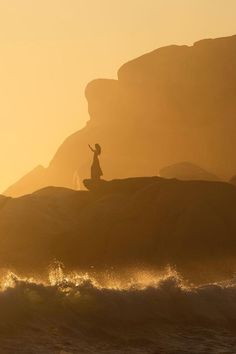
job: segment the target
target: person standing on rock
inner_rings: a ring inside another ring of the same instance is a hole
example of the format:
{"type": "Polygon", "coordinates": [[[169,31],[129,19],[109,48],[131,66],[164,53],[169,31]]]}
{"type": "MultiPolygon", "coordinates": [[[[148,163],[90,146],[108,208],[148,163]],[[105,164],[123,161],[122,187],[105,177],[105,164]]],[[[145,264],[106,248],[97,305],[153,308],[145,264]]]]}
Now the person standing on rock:
{"type": "Polygon", "coordinates": [[[96,143],[95,145],[95,149],[94,149],[89,145],[88,145],[91,150],[94,154],[93,158],[93,162],[91,168],[91,179],[94,180],[100,180],[100,179],[103,174],[102,170],[100,166],[99,156],[101,153],[101,147],[100,145],[96,143]]]}

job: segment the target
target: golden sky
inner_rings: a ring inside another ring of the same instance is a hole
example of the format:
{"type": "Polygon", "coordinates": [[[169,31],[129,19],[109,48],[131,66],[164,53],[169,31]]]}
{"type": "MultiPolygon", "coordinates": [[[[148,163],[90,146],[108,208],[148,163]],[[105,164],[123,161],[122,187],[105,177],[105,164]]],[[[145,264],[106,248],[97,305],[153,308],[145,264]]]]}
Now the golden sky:
{"type": "Polygon", "coordinates": [[[1,167],[0,192],[38,164],[47,165],[57,148],[67,136],[82,127],[88,118],[84,90],[86,83],[95,78],[102,77],[115,78],[118,67],[128,60],[164,45],[173,44],[191,44],[195,41],[203,38],[218,37],[236,34],[236,0],[0,0],[0,118],[1,122],[0,139],[0,159],[1,167]]]}

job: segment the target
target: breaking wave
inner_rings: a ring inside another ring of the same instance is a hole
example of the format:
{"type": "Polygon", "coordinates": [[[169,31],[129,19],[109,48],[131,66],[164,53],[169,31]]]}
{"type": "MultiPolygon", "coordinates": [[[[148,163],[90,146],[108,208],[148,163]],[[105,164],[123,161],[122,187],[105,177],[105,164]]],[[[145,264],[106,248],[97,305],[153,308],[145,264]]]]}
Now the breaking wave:
{"type": "MultiPolygon", "coordinates": [[[[173,328],[200,328],[206,330],[222,331],[222,329],[232,331],[236,326],[236,279],[217,283],[195,286],[186,283],[176,271],[170,268],[162,273],[134,270],[124,274],[118,275],[111,271],[100,274],[95,272],[87,273],[66,273],[62,265],[58,263],[51,268],[47,280],[21,278],[10,271],[2,277],[0,297],[0,316],[1,344],[12,346],[13,342],[8,340],[9,333],[15,333],[15,344],[20,340],[17,336],[20,327],[26,336],[40,338],[38,345],[34,342],[35,349],[29,349],[29,353],[40,352],[40,344],[45,350],[41,352],[47,353],[46,345],[50,353],[52,343],[60,341],[67,338],[67,344],[60,344],[57,349],[59,354],[64,347],[71,353],[82,353],[88,345],[100,345],[109,343],[113,346],[129,348],[138,348],[145,347],[146,352],[154,353],[154,348],[160,344],[160,332],[170,333],[166,328],[172,328],[171,334],[176,332],[173,328]]],[[[207,339],[209,335],[204,334],[203,338],[207,339]]],[[[100,353],[98,347],[95,352],[100,353]]]]}

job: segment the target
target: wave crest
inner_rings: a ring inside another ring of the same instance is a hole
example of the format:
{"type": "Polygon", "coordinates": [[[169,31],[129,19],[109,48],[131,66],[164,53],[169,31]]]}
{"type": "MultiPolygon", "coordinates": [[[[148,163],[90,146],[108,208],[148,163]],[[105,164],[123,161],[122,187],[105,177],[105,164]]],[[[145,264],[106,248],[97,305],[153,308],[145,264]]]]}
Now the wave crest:
{"type": "Polygon", "coordinates": [[[118,277],[110,271],[104,274],[86,273],[66,273],[62,264],[58,263],[51,268],[48,281],[22,278],[10,272],[2,279],[0,297],[1,324],[8,323],[12,321],[16,324],[18,320],[34,320],[40,317],[41,321],[51,321],[55,317],[60,321],[71,321],[76,319],[81,323],[88,320],[92,323],[111,323],[115,324],[130,323],[179,323],[200,324],[222,326],[236,324],[236,282],[234,278],[226,282],[208,284],[200,286],[187,285],[178,273],[169,267],[164,274],[157,274],[153,272],[141,271],[133,272],[127,281],[127,274],[118,277]]]}

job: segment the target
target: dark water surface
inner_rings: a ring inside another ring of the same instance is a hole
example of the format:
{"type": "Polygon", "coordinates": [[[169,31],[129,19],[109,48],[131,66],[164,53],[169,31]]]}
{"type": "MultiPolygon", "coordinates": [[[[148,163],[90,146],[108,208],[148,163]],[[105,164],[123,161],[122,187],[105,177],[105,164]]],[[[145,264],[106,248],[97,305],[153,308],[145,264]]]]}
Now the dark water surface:
{"type": "Polygon", "coordinates": [[[61,266],[50,270],[49,280],[21,279],[14,274],[9,272],[2,279],[2,289],[0,293],[0,353],[55,353],[59,354],[90,353],[120,353],[140,354],[149,353],[155,354],[163,353],[236,353],[236,282],[234,278],[228,281],[195,286],[186,284],[176,272],[170,269],[161,274],[144,271],[136,271],[120,276],[115,275],[109,272],[101,275],[75,273],[65,274],[61,266]]]}

